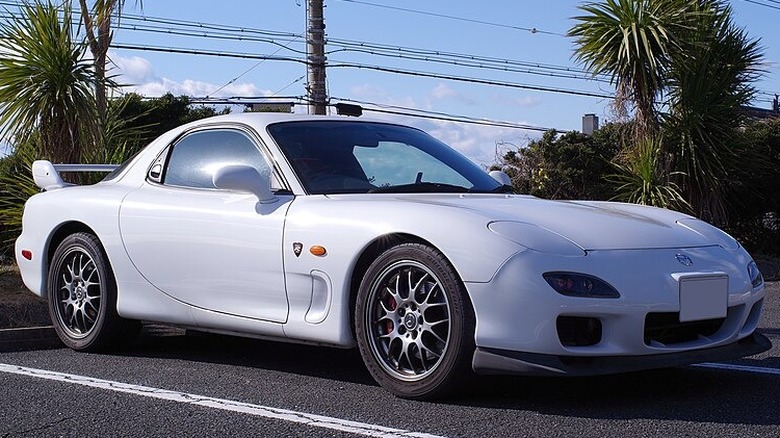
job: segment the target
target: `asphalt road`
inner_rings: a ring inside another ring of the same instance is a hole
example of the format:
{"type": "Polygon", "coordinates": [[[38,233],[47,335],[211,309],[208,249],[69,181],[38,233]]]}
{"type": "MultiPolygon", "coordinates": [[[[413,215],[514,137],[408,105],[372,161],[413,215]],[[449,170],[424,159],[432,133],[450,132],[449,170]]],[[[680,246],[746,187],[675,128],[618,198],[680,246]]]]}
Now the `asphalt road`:
{"type": "Polygon", "coordinates": [[[389,395],[372,381],[356,352],[217,336],[186,336],[180,331],[148,331],[122,353],[96,355],[57,349],[0,354],[0,437],[35,436],[100,436],[416,436],[412,433],[446,436],[511,436],[780,437],[780,283],[770,283],[760,330],[772,340],[775,347],[767,353],[727,364],[747,367],[747,371],[693,366],[597,378],[479,378],[451,400],[434,403],[402,400],[389,395]]]}

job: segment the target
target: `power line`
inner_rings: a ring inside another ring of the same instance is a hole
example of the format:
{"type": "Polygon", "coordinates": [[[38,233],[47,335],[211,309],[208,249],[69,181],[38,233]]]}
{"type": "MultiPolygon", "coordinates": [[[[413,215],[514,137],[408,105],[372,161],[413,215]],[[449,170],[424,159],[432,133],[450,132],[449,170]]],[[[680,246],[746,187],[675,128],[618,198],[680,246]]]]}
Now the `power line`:
{"type": "MultiPolygon", "coordinates": [[[[590,80],[594,78],[586,71],[569,67],[523,61],[437,51],[405,47],[396,47],[358,41],[331,39],[328,44],[343,48],[328,53],[345,52],[360,52],[379,56],[392,57],[478,68],[565,78],[590,80]],[[525,69],[513,68],[508,66],[517,66],[528,67],[525,69]],[[557,71],[549,74],[548,70],[557,71]],[[406,52],[414,52],[412,55],[406,52]]],[[[142,27],[134,25],[121,25],[121,29],[206,38],[227,39],[231,40],[264,42],[274,44],[297,53],[304,53],[304,51],[292,49],[288,46],[302,38],[296,37],[284,45],[272,39],[247,36],[236,36],[224,33],[200,33],[189,31],[181,31],[168,28],[150,27],[142,27]]],[[[165,20],[155,19],[156,22],[169,24],[165,20]]],[[[604,78],[596,78],[597,81],[609,82],[604,78]]],[[[266,31],[275,34],[283,34],[279,32],[266,31]]]]}
{"type": "MultiPolygon", "coordinates": [[[[229,85],[233,83],[253,70],[266,61],[268,59],[261,59],[252,66],[237,76],[227,82],[216,90],[211,93],[215,94],[217,93],[229,85]]],[[[281,47],[269,56],[273,56],[275,55],[286,47],[281,47]]],[[[283,90],[279,90],[278,92],[283,90]]]]}
{"type": "Polygon", "coordinates": [[[559,71],[576,73],[591,74],[588,70],[567,66],[530,61],[510,60],[512,59],[490,57],[486,56],[445,51],[408,47],[374,43],[359,41],[334,38],[329,38],[328,45],[333,46],[356,50],[369,49],[391,53],[400,52],[405,52],[425,56],[437,56],[499,64],[505,64],[559,71]]]}
{"type": "MultiPolygon", "coordinates": [[[[346,52],[360,52],[378,56],[406,59],[452,65],[462,67],[571,79],[594,81],[606,83],[610,81],[604,76],[593,77],[589,72],[564,66],[489,57],[406,47],[399,47],[359,41],[332,39],[328,43],[342,48],[337,51],[346,52]]],[[[161,27],[157,25],[146,25],[124,24],[119,26],[120,29],[181,36],[187,36],[211,39],[222,39],[261,42],[278,45],[280,48],[303,54],[303,50],[293,49],[289,46],[301,38],[299,34],[283,44],[273,39],[244,35],[246,28],[236,28],[243,33],[239,36],[223,32],[203,32],[199,29],[221,29],[218,25],[206,23],[195,23],[151,17],[139,17],[130,15],[125,17],[126,21],[139,20],[161,24],[197,28],[197,31],[183,30],[161,27]]],[[[295,34],[267,30],[251,29],[254,34],[282,36],[286,39],[295,34]]]]}
{"type": "Polygon", "coordinates": [[[306,75],[302,75],[288,84],[283,87],[270,95],[270,96],[267,97],[274,97],[279,93],[283,91],[293,85],[301,81],[306,78],[306,75]]]}
{"type": "Polygon", "coordinates": [[[357,0],[339,0],[345,2],[381,8],[434,17],[466,22],[483,25],[526,31],[532,34],[538,33],[557,36],[566,37],[566,35],[556,32],[547,31],[536,28],[530,28],[512,25],[498,23],[479,20],[460,17],[444,14],[405,8],[373,3],[357,0]]]}
{"type": "MultiPolygon", "coordinates": [[[[327,66],[333,68],[351,68],[362,69],[413,76],[489,85],[556,93],[598,98],[612,98],[612,95],[584,91],[534,85],[470,77],[411,70],[356,63],[334,63],[327,66]]],[[[307,60],[299,58],[274,56],[235,52],[213,51],[176,47],[146,46],[140,45],[116,43],[111,46],[120,49],[170,53],[235,58],[297,62],[295,63],[307,64],[307,60]]]]}
{"type": "MultiPolygon", "coordinates": [[[[606,77],[593,76],[588,74],[562,73],[545,69],[525,68],[514,67],[510,61],[502,64],[469,60],[448,59],[444,57],[425,55],[420,55],[406,54],[402,52],[392,53],[383,53],[368,49],[363,50],[359,49],[345,49],[342,51],[356,52],[360,52],[379,56],[428,62],[464,67],[506,72],[528,74],[541,76],[592,81],[610,83],[606,77]]],[[[336,53],[339,51],[332,51],[328,53],[336,53]]]]}
{"type": "Polygon", "coordinates": [[[432,111],[393,105],[375,103],[346,98],[341,98],[333,97],[332,99],[341,101],[354,103],[362,105],[371,105],[379,108],[365,107],[361,108],[366,111],[413,117],[419,117],[428,119],[497,127],[538,131],[543,132],[554,130],[561,132],[567,132],[553,128],[548,128],[531,125],[521,124],[510,122],[464,116],[432,111]]]}
{"type": "MultiPolygon", "coordinates": [[[[571,67],[516,60],[486,57],[482,56],[408,47],[392,46],[381,44],[332,38],[328,40],[329,45],[342,48],[328,53],[343,52],[355,52],[387,57],[393,57],[430,62],[443,63],[460,66],[565,78],[589,80],[593,79],[589,72],[571,67]],[[510,68],[506,66],[520,66],[524,68],[510,68]],[[547,70],[566,73],[548,73],[547,70]]],[[[262,42],[272,44],[302,54],[306,51],[290,48],[291,43],[302,40],[302,35],[298,34],[252,28],[243,28],[206,23],[124,14],[125,24],[118,24],[117,29],[181,36],[240,41],[262,42]],[[145,24],[140,25],[126,23],[133,20],[144,22],[191,28],[196,30],[184,30],[145,24]],[[281,41],[266,37],[268,35],[273,36],[281,41]],[[223,32],[227,29],[238,33],[223,32]],[[263,35],[262,37],[252,36],[251,34],[263,35]],[[219,30],[214,32],[209,30],[219,30]]],[[[594,79],[598,81],[608,82],[605,76],[594,79]]],[[[0,4],[15,4],[0,1],[0,4]]]]}
{"type": "Polygon", "coordinates": [[[252,54],[248,53],[220,51],[214,51],[195,49],[176,47],[150,46],[117,43],[112,45],[113,48],[129,50],[133,50],[157,52],[182,54],[197,55],[203,55],[219,57],[247,59],[269,60],[278,61],[294,62],[304,64],[308,63],[305,59],[300,58],[252,54]]]}
{"type": "Polygon", "coordinates": [[[774,4],[769,4],[763,3],[759,1],[753,0],[744,0],[745,2],[749,3],[766,7],[771,9],[780,10],[780,2],[776,1],[768,0],[764,0],[772,3],[774,4]]]}
{"type": "MultiPolygon", "coordinates": [[[[306,63],[305,59],[275,55],[284,48],[303,55],[302,51],[288,47],[301,39],[302,35],[295,33],[182,20],[124,14],[125,21],[141,21],[152,25],[122,25],[121,29],[212,39],[229,39],[238,41],[259,42],[274,44],[281,47],[271,55],[260,55],[237,52],[208,51],[196,49],[156,46],[145,46],[114,44],[113,48],[196,55],[201,55],[260,60],[256,65],[232,80],[233,81],[246,74],[265,60],[306,63]],[[191,30],[166,28],[159,25],[180,26],[191,30]],[[281,43],[274,38],[284,41],[286,45],[281,43]]],[[[610,82],[604,77],[588,77],[588,71],[564,66],[431,50],[407,47],[400,47],[352,40],[330,39],[329,44],[342,48],[341,52],[361,52],[378,56],[391,57],[497,71],[601,82],[610,82]]],[[[611,98],[611,95],[584,91],[509,82],[455,75],[450,75],[357,63],[342,62],[329,66],[373,70],[407,75],[524,89],[601,98],[611,98]]],[[[21,2],[0,1],[0,5],[13,6],[21,6],[21,2]]],[[[769,95],[775,95],[765,92],[760,92],[769,95]]],[[[230,81],[222,87],[229,85],[230,81]]]]}
{"type": "Polygon", "coordinates": [[[485,85],[491,85],[531,90],[536,91],[548,92],[575,95],[586,97],[603,98],[613,98],[615,95],[602,94],[579,90],[574,90],[534,85],[492,80],[470,77],[443,74],[386,67],[374,65],[370,65],[354,63],[339,63],[337,64],[330,64],[329,67],[336,68],[351,68],[371,70],[412,76],[451,80],[453,81],[473,83],[485,85]]]}

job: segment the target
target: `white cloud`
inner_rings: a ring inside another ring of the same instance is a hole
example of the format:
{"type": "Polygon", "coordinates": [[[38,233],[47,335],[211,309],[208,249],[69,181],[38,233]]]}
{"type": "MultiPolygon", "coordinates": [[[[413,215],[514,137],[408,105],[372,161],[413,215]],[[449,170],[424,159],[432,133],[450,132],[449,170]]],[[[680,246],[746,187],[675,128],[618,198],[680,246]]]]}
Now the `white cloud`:
{"type": "Polygon", "coordinates": [[[519,106],[526,107],[532,107],[537,106],[540,102],[541,104],[541,98],[537,96],[529,96],[525,97],[522,97],[515,100],[515,101],[519,106]]]}
{"type": "Polygon", "coordinates": [[[443,83],[439,83],[428,93],[428,100],[432,102],[450,99],[468,105],[476,105],[478,102],[474,99],[454,89],[443,83]]]}
{"type": "Polygon", "coordinates": [[[250,83],[234,83],[226,86],[215,93],[215,91],[221,86],[205,82],[189,79],[179,82],[166,78],[155,78],[155,80],[138,85],[123,87],[127,91],[132,91],[145,96],[159,96],[169,92],[175,95],[184,95],[198,97],[219,97],[242,96],[267,96],[273,93],[269,90],[263,90],[250,83]]]}
{"type": "Polygon", "coordinates": [[[183,95],[194,97],[268,96],[274,92],[266,89],[262,89],[251,83],[232,83],[220,89],[221,85],[190,79],[186,79],[180,82],[167,78],[157,76],[150,62],[143,58],[135,56],[129,57],[124,57],[112,51],[111,59],[115,67],[111,73],[116,75],[116,81],[123,85],[123,90],[127,92],[135,92],[144,96],[157,97],[169,92],[176,96],[183,95]]]}
{"type": "MultiPolygon", "coordinates": [[[[377,119],[390,120],[416,127],[425,131],[454,148],[482,166],[488,166],[496,161],[496,155],[502,155],[510,145],[521,147],[527,144],[529,140],[541,136],[536,132],[513,128],[498,127],[474,124],[452,122],[414,117],[383,114],[367,111],[365,116],[377,119]]],[[[358,100],[370,101],[380,105],[392,105],[407,108],[415,108],[436,111],[429,98],[434,95],[442,97],[455,97],[459,93],[443,85],[435,87],[431,93],[426,98],[428,105],[416,105],[414,99],[408,96],[404,97],[392,96],[385,90],[377,86],[365,84],[351,88],[352,97],[358,100]]],[[[530,125],[532,123],[517,120],[518,124],[530,125]]]]}
{"type": "Polygon", "coordinates": [[[374,85],[366,84],[351,87],[350,91],[352,95],[356,100],[367,101],[382,105],[391,105],[412,108],[420,108],[420,107],[411,96],[400,97],[392,96],[383,89],[374,85]]]}
{"type": "MultiPolygon", "coordinates": [[[[538,133],[516,129],[435,120],[423,118],[393,115],[371,112],[367,112],[365,116],[377,119],[391,120],[420,128],[453,147],[480,165],[487,166],[495,162],[496,158],[497,142],[503,142],[521,146],[527,143],[528,139],[539,137],[538,133]]],[[[115,65],[114,74],[118,75],[117,81],[123,84],[129,84],[123,89],[151,97],[160,96],[168,92],[173,94],[199,97],[264,96],[272,94],[270,90],[264,90],[251,83],[235,83],[227,85],[216,93],[219,85],[192,79],[177,81],[157,75],[149,61],[140,57],[123,57],[113,52],[111,58],[115,65]]],[[[373,102],[377,104],[436,111],[435,103],[444,100],[453,100],[474,106],[477,102],[445,84],[437,84],[423,99],[422,105],[414,97],[392,94],[383,88],[369,84],[363,84],[351,87],[349,97],[361,101],[373,102]]],[[[501,104],[519,106],[531,106],[538,103],[540,99],[533,97],[524,97],[514,101],[504,97],[501,104]]],[[[507,146],[503,146],[498,148],[500,153],[507,146]]]]}
{"type": "Polygon", "coordinates": [[[542,101],[541,97],[537,95],[526,95],[519,97],[509,97],[500,93],[499,95],[495,95],[491,98],[497,105],[516,106],[527,108],[538,106],[542,101]]]}
{"type": "Polygon", "coordinates": [[[429,93],[429,97],[433,99],[444,99],[457,96],[459,94],[455,90],[445,84],[440,83],[429,93]]]}
{"type": "Polygon", "coordinates": [[[150,62],[144,58],[136,56],[127,57],[123,57],[112,51],[110,54],[110,58],[114,66],[110,74],[117,74],[122,78],[118,81],[122,84],[130,84],[134,85],[149,82],[156,80],[155,74],[150,62]]]}
{"type": "Polygon", "coordinates": [[[414,124],[432,135],[453,147],[480,165],[487,166],[495,163],[498,158],[503,155],[509,142],[519,148],[526,145],[529,139],[538,137],[537,133],[520,129],[440,121],[428,121],[427,126],[422,126],[418,123],[414,124]]]}

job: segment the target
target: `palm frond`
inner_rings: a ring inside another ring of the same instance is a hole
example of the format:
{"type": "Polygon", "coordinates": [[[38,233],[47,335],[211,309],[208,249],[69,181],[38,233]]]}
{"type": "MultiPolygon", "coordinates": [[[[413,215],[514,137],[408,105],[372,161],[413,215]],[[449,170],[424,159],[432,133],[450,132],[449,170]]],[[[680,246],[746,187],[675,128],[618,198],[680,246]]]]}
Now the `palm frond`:
{"type": "Polygon", "coordinates": [[[58,161],[71,161],[78,158],[82,148],[89,147],[98,129],[95,123],[95,101],[90,86],[94,77],[90,63],[85,58],[85,47],[73,40],[73,30],[71,26],[71,11],[67,4],[59,11],[51,5],[37,3],[23,5],[18,13],[0,23],[0,52],[4,53],[0,60],[0,137],[14,139],[19,142],[26,142],[36,131],[40,130],[43,156],[58,161]]]}
{"type": "Polygon", "coordinates": [[[679,186],[671,178],[682,175],[681,172],[666,172],[665,154],[662,151],[662,145],[658,140],[650,138],[640,142],[624,159],[623,163],[613,163],[616,173],[609,175],[606,179],[615,185],[616,194],[611,200],[626,202],[684,211],[690,211],[690,204],[685,200],[679,186]]]}

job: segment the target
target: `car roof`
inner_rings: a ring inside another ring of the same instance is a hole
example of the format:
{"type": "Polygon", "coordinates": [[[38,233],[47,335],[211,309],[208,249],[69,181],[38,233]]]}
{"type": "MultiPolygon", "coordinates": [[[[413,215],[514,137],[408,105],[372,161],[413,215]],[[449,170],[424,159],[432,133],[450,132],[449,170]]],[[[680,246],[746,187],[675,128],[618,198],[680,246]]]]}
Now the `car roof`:
{"type": "Polygon", "coordinates": [[[369,118],[332,115],[318,115],[287,113],[247,112],[214,116],[198,120],[192,124],[198,124],[220,122],[232,122],[249,124],[257,127],[261,126],[264,127],[270,124],[282,122],[299,121],[320,121],[324,120],[331,121],[368,122],[392,124],[399,125],[391,121],[373,119],[369,118]]]}

